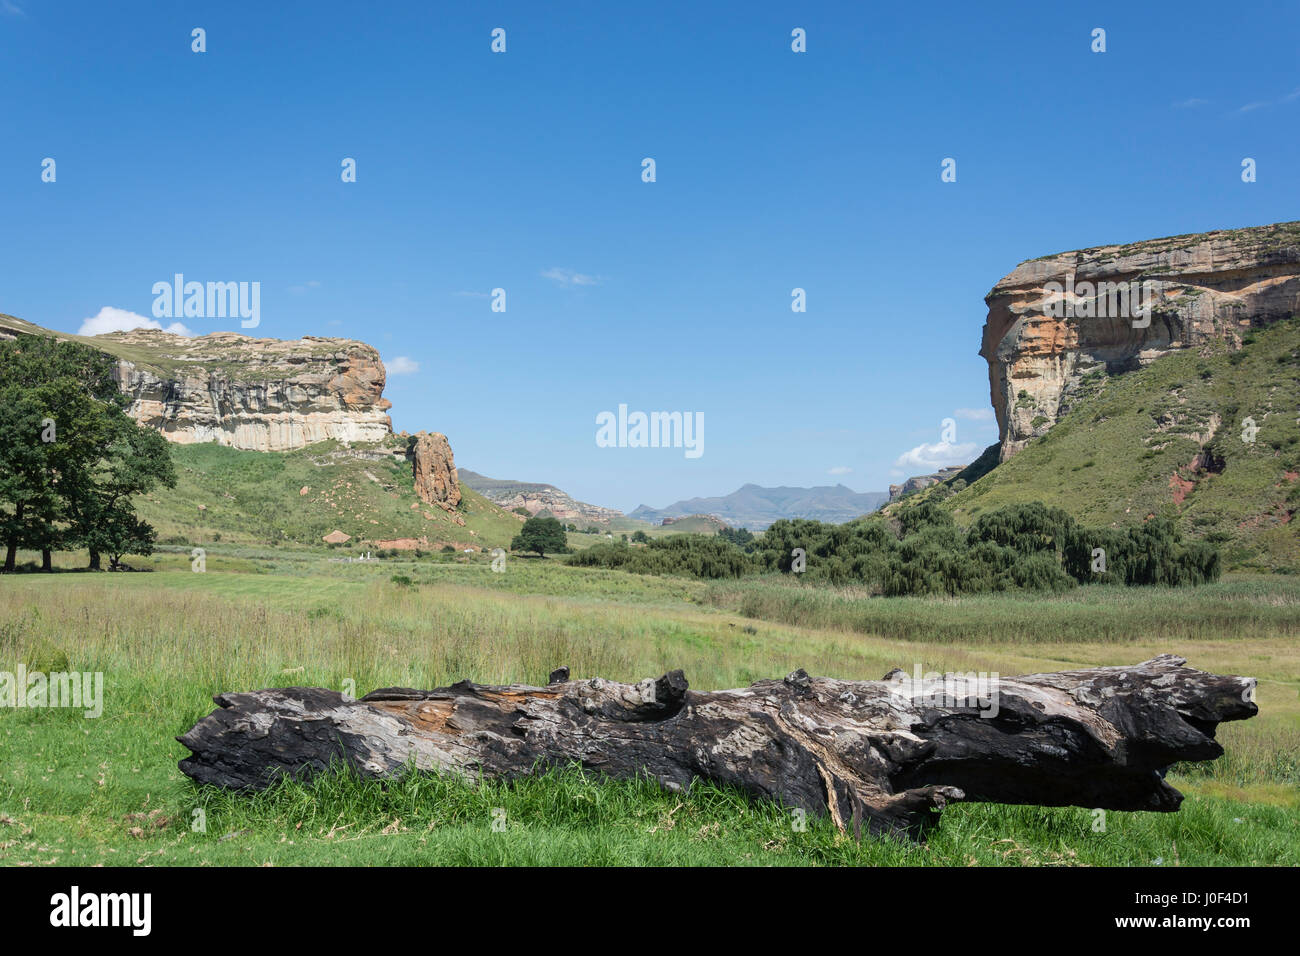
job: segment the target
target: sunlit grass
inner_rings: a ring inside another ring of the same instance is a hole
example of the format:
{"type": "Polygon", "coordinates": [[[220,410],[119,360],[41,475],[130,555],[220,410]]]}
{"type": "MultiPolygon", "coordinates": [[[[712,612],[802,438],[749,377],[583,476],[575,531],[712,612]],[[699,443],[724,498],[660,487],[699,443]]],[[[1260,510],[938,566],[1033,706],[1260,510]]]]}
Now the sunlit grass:
{"type": "Polygon", "coordinates": [[[1064,596],[913,600],[864,599],[845,592],[804,593],[770,580],[726,586],[571,568],[548,561],[510,561],[506,575],[492,574],[487,559],[330,564],[321,555],[247,551],[209,554],[206,574],[192,574],[186,554],[160,554],[157,573],[20,575],[0,579],[0,661],[46,669],[64,665],[106,674],[105,714],[95,721],[67,711],[0,711],[0,863],[350,863],[959,864],[1005,864],[1298,863],[1300,806],[1285,797],[1300,785],[1300,650],[1296,647],[1297,585],[1287,578],[1237,579],[1193,591],[1081,588],[1064,596]],[[704,785],[677,796],[644,781],[602,782],[581,773],[475,786],[453,779],[418,777],[388,786],[341,777],[292,783],[255,797],[196,788],[175,766],[187,753],[173,738],[211,710],[213,693],[293,684],[335,687],[440,686],[466,677],[482,683],[543,683],[553,668],[632,681],[680,667],[698,690],[740,686],[802,667],[814,673],[873,680],[895,666],[1019,673],[1138,660],[1175,650],[1203,669],[1260,676],[1260,717],[1219,728],[1227,753],[1220,761],[1180,768],[1170,778],[1191,795],[1179,814],[1107,814],[1107,833],[1095,833],[1088,810],[955,805],[925,848],[872,839],[858,846],[815,818],[798,832],[784,808],[704,785]],[[1024,633],[1013,642],[995,627],[998,614],[1024,633]],[[1112,632],[1083,627],[1090,614],[1112,623],[1112,632]],[[398,570],[414,580],[410,588],[389,581],[398,570]],[[497,808],[505,810],[505,830],[491,829],[497,808]],[[205,832],[191,829],[202,809],[205,832]]]}

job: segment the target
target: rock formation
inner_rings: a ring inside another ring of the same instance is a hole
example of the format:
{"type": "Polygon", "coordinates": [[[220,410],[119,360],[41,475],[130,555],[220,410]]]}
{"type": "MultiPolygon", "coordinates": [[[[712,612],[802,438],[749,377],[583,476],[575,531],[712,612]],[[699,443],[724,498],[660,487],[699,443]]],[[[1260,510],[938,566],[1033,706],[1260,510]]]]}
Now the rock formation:
{"type": "Polygon", "coordinates": [[[348,339],[308,337],[291,341],[256,339],[227,331],[189,339],[149,329],[94,337],[121,346],[146,346],[150,352],[147,365],[119,359],[118,375],[120,387],[131,399],[130,413],[141,423],[159,430],[170,441],[187,444],[213,441],[236,448],[263,451],[287,451],[327,439],[362,442],[381,441],[391,433],[390,402],[382,397],[386,373],[375,348],[348,339]]]}
{"type": "Polygon", "coordinates": [[[1213,232],[1084,249],[1024,262],[995,285],[986,298],[988,312],[980,353],[988,362],[992,403],[999,423],[1001,460],[1007,459],[1062,418],[1098,378],[1134,369],[1174,350],[1198,347],[1215,338],[1237,346],[1244,331],[1300,312],[1300,221],[1244,229],[1213,232]],[[1134,306],[1150,302],[1149,315],[1142,316],[1134,306]]]}
{"type": "Polygon", "coordinates": [[[552,516],[564,522],[583,522],[607,524],[612,520],[624,518],[622,512],[576,500],[560,489],[544,484],[492,479],[468,470],[460,470],[460,479],[467,485],[507,511],[522,507],[532,516],[552,516]]]}
{"type": "MultiPolygon", "coordinates": [[[[441,433],[430,433],[421,431],[409,439],[406,455],[412,463],[416,494],[428,504],[436,506],[453,514],[462,499],[452,451],[446,436],[441,433]]],[[[464,524],[463,517],[458,523],[464,524]]]]}
{"type": "Polygon", "coordinates": [[[297,340],[261,339],[225,331],[192,338],[146,329],[84,337],[57,333],[10,316],[0,316],[0,338],[21,332],[79,341],[116,357],[118,385],[130,400],[129,413],[138,421],[161,432],[168,440],[183,444],[214,442],[236,448],[263,451],[288,451],[329,438],[347,442],[379,442],[391,435],[390,402],[382,397],[386,373],[377,351],[364,343],[342,338],[305,337],[297,340]]]}
{"type": "Polygon", "coordinates": [[[937,472],[931,474],[911,477],[901,484],[890,484],[889,489],[889,502],[895,502],[908,493],[919,490],[949,479],[963,471],[968,466],[951,466],[942,468],[937,472]]]}

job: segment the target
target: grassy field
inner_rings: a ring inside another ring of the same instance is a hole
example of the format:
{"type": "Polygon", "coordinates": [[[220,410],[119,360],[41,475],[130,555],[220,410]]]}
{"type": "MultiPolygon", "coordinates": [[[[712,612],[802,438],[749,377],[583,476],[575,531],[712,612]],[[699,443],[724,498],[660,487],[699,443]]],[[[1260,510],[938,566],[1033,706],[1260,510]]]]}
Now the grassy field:
{"type": "Polygon", "coordinates": [[[0,660],[48,671],[66,667],[105,673],[105,713],[96,720],[65,710],[0,710],[0,864],[507,864],[512,863],[1050,865],[1300,864],[1300,583],[1281,577],[1234,578],[1194,592],[1084,588],[1056,597],[992,597],[962,600],[882,600],[765,580],[718,584],[566,567],[554,561],[510,558],[505,574],[492,574],[487,555],[443,555],[361,564],[330,562],[328,553],[215,548],[205,573],[192,573],[187,551],[154,556],[149,574],[20,574],[0,579],[0,660]],[[1174,650],[1204,669],[1259,676],[1260,717],[1220,728],[1226,757],[1170,774],[1188,798],[1179,814],[1109,813],[1100,833],[1089,810],[957,804],[924,847],[871,838],[858,845],[818,819],[798,833],[783,808],[705,785],[674,796],[646,782],[605,783],[571,768],[509,786],[424,777],[385,787],[341,776],[282,786],[254,798],[195,787],[175,766],[187,752],[173,739],[211,709],[217,691],[296,685],[375,687],[445,685],[458,680],[543,683],[550,669],[566,663],[575,675],[635,680],[679,666],[700,690],[736,686],[803,667],[814,673],[874,680],[894,666],[1021,673],[1092,664],[1133,662],[1174,650]]]}

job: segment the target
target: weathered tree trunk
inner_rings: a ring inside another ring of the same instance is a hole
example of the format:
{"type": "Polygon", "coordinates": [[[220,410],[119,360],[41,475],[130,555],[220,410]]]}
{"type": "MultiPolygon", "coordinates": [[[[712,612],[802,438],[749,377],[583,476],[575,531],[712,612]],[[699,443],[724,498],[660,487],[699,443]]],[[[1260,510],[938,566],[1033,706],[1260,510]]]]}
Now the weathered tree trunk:
{"type": "MultiPolygon", "coordinates": [[[[3,571],[7,573],[15,571],[16,561],[16,554],[19,536],[18,531],[14,530],[9,537],[6,546],[6,554],[3,571]]],[[[15,525],[21,526],[24,516],[25,502],[19,501],[15,509],[15,525]]]]}
{"type": "Polygon", "coordinates": [[[566,667],[552,674],[549,686],[486,687],[464,682],[430,691],[384,688],[355,701],[321,688],[287,688],[218,695],[218,708],[178,740],[193,752],[179,767],[198,782],[233,788],[264,787],[280,774],[307,775],[340,759],[367,777],[395,775],[413,761],[416,768],[509,778],[529,775],[536,767],[574,762],[617,778],[648,773],[670,788],[687,786],[696,776],[731,785],[809,812],[827,812],[842,830],[918,834],[950,800],[1173,812],[1183,799],[1162,777],[1172,762],[1214,759],[1224,752],[1213,736],[1218,722],[1254,716],[1254,678],[1212,675],[1185,667],[1184,659],[1165,655],[1142,664],[983,680],[977,674],[910,677],[897,669],[878,682],[809,677],[803,670],[739,690],[690,692],[681,670],[633,685],[601,679],[569,680],[566,667]]]}
{"type": "Polygon", "coordinates": [[[41,572],[52,573],[52,553],[50,549],[44,548],[42,551],[42,555],[41,572]]]}
{"type": "Polygon", "coordinates": [[[100,553],[96,550],[90,548],[89,555],[89,559],[88,570],[101,570],[101,560],[100,553]]]}

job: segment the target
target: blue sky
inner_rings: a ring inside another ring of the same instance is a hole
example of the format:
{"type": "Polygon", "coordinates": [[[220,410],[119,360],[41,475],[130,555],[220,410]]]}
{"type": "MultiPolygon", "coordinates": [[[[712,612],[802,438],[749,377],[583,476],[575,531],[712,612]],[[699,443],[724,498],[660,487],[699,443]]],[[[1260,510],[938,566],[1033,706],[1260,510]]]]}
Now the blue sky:
{"type": "MultiPolygon", "coordinates": [[[[981,448],[996,439],[979,341],[986,291],[1021,260],[1077,247],[1300,218],[1300,5],[1292,3],[1022,3],[929,5],[728,3],[121,3],[0,0],[0,210],[4,225],[0,310],[68,332],[106,307],[151,316],[152,286],[180,271],[190,280],[261,282],[261,336],[342,335],[373,343],[388,362],[395,429],[445,431],[461,465],[495,477],[553,482],[581,499],[624,509],[729,492],[745,482],[881,489],[935,457],[943,418],[957,418],[957,445],[981,448]],[[595,417],[618,406],[704,414],[704,455],[691,459],[681,449],[597,448],[595,417]],[[357,159],[357,182],[340,182],[342,158],[357,159]],[[943,158],[957,159],[957,183],[940,182],[943,158]],[[792,28],[807,30],[807,53],[790,51],[792,28]],[[490,289],[506,289],[507,312],[491,312],[490,289]],[[790,311],[792,288],[806,289],[807,313],[790,311]],[[207,53],[191,52],[192,28],[206,29],[207,53]],[[1241,182],[1242,158],[1257,160],[1258,181],[1241,182]],[[57,160],[57,182],[41,182],[42,158],[57,160]],[[1106,29],[1106,53],[1090,52],[1093,28],[1106,29]],[[642,158],[655,158],[657,182],[641,182],[642,158]],[[506,29],[506,53],[490,52],[494,27],[506,29]]],[[[239,329],[238,320],[187,319],[194,333],[239,329]]]]}

